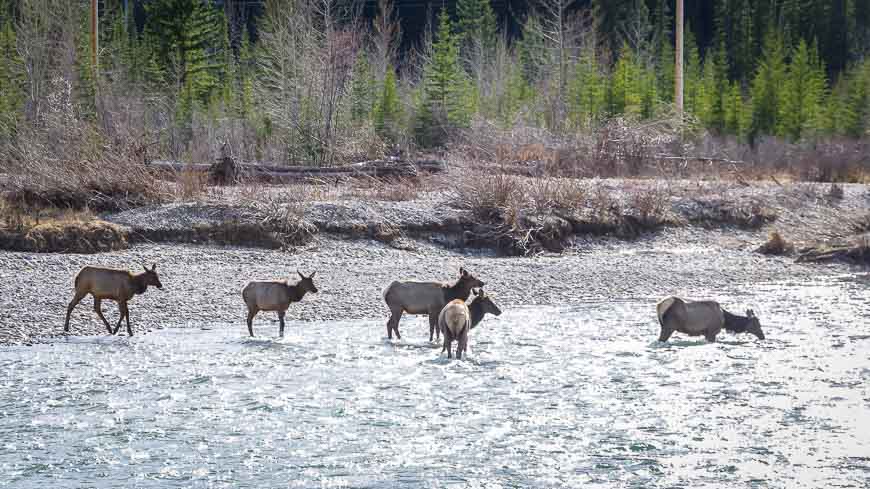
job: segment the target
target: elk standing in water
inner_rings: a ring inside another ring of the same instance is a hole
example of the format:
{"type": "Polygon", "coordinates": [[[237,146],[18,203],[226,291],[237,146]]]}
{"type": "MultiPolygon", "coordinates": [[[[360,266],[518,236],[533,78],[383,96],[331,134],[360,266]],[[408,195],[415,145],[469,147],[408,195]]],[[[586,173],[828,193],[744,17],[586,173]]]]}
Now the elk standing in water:
{"type": "Polygon", "coordinates": [[[723,328],[727,331],[735,333],[750,333],[763,340],[765,338],[759,320],[751,309],[747,310],[746,317],[735,315],[725,311],[716,301],[685,301],[675,297],[668,297],[657,304],[657,314],[661,329],[659,341],[666,342],[675,331],[692,336],[705,336],[707,341],[714,342],[718,334],[723,328]]]}
{"type": "Polygon", "coordinates": [[[121,325],[122,320],[126,318],[127,331],[129,336],[133,336],[127,303],[135,295],[144,293],[149,285],[162,289],[162,285],[156,272],[156,263],[150,270],[143,264],[144,273],[134,274],[128,271],[97,267],[84,267],[77,275],[74,282],[75,288],[75,294],[68,306],[64,328],[65,333],[69,331],[70,316],[74,308],[88,293],[94,297],[94,310],[105,325],[109,334],[113,335],[117,333],[121,325]],[[113,300],[118,303],[120,314],[117,325],[113,331],[103,315],[100,302],[104,299],[113,300]]]}
{"type": "Polygon", "coordinates": [[[477,326],[487,313],[499,316],[502,310],[484,292],[482,288],[474,293],[475,297],[471,303],[467,305],[459,299],[450,302],[444,307],[439,315],[439,328],[443,330],[444,340],[443,351],[447,352],[448,358],[452,358],[451,351],[451,345],[454,340],[458,341],[456,358],[460,359],[467,348],[467,337],[470,330],[477,326]]]}
{"type": "Polygon", "coordinates": [[[297,271],[301,279],[298,283],[291,285],[286,281],[250,281],[242,291],[243,299],[247,306],[248,311],[247,320],[247,325],[250,336],[254,336],[252,326],[253,317],[260,311],[277,311],[279,319],[279,336],[283,338],[285,326],[284,320],[286,311],[291,303],[301,301],[307,292],[318,293],[317,289],[313,282],[316,271],[307,277],[297,271]]]}
{"type": "Polygon", "coordinates": [[[430,341],[434,340],[436,333],[440,338],[440,332],[437,328],[439,314],[446,304],[457,299],[463,301],[467,300],[473,288],[483,287],[484,283],[467,272],[464,268],[460,268],[460,278],[452,285],[433,282],[394,281],[383,291],[383,297],[391,312],[387,325],[388,338],[392,339],[392,332],[395,331],[397,338],[401,339],[398,326],[403,313],[418,315],[427,314],[429,318],[430,330],[430,341]]]}

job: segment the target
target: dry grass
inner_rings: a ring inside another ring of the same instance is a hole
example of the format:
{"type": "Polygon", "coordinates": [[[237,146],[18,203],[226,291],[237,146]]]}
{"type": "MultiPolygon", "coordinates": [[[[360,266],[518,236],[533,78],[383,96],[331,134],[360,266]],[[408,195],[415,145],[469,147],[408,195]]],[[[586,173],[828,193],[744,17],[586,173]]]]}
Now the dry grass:
{"type": "Polygon", "coordinates": [[[10,206],[6,203],[0,210],[3,220],[0,230],[0,248],[17,251],[40,252],[91,253],[120,250],[128,247],[128,233],[121,227],[98,219],[88,212],[52,209],[29,210],[10,206]]]}

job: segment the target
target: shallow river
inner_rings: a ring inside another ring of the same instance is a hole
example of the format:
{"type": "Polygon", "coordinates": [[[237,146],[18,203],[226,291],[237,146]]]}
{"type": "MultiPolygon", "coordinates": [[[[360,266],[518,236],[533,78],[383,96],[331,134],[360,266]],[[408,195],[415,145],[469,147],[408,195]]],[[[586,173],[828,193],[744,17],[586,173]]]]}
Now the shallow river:
{"type": "Polygon", "coordinates": [[[29,488],[70,487],[681,487],[869,487],[870,470],[870,288],[864,278],[845,277],[812,284],[758,284],[742,295],[717,294],[724,303],[751,304],[761,319],[768,340],[722,333],[715,345],[676,334],[669,345],[658,344],[652,297],[609,303],[580,303],[562,308],[511,308],[499,318],[487,317],[471,337],[467,361],[449,361],[425,340],[429,332],[422,319],[404,317],[402,342],[385,341],[385,317],[366,322],[288,323],[289,336],[276,340],[277,324],[260,315],[257,339],[244,338],[242,322],[202,325],[211,329],[165,329],[132,338],[75,337],[30,347],[0,347],[0,487],[29,488]]]}

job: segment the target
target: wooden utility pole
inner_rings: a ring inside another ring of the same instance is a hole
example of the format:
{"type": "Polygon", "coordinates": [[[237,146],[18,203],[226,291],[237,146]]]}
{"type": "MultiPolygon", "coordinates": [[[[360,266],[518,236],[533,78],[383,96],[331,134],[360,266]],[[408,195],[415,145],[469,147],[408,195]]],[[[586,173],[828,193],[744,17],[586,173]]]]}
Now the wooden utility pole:
{"type": "Polygon", "coordinates": [[[682,122],[684,106],[683,99],[683,12],[684,0],[676,0],[676,33],[675,37],[676,45],[675,52],[676,56],[675,69],[675,101],[677,113],[682,122]]]}
{"type": "Polygon", "coordinates": [[[98,66],[98,51],[99,47],[98,36],[98,0],[91,0],[91,44],[92,66],[95,76],[98,66]]]}

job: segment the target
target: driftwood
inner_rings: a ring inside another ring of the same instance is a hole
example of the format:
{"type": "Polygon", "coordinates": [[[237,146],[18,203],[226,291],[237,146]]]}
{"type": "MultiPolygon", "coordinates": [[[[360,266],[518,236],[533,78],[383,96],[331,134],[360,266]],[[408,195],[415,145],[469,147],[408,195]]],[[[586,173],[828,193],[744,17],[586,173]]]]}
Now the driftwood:
{"type": "Polygon", "coordinates": [[[148,167],[171,178],[178,172],[189,171],[207,173],[214,183],[228,183],[239,178],[270,183],[290,183],[313,180],[320,181],[362,177],[385,178],[407,178],[429,173],[438,173],[446,170],[446,164],[440,160],[422,159],[412,161],[406,160],[374,160],[340,166],[321,167],[303,166],[282,166],[246,163],[236,163],[230,158],[226,157],[213,164],[188,164],[172,161],[152,161],[148,167]]]}
{"type": "Polygon", "coordinates": [[[866,243],[860,243],[848,246],[829,247],[823,246],[802,250],[796,261],[799,262],[825,262],[838,261],[856,264],[870,264],[870,246],[866,243]]]}

